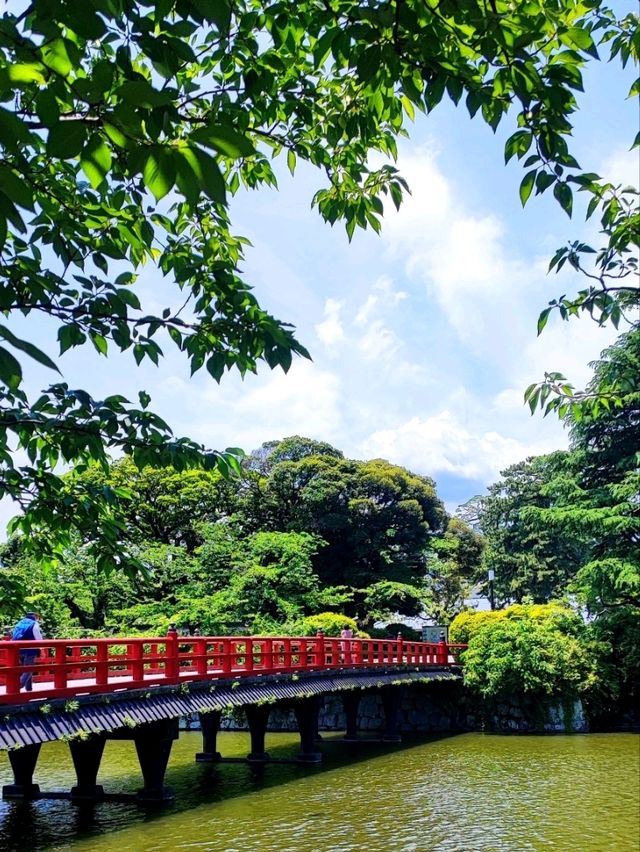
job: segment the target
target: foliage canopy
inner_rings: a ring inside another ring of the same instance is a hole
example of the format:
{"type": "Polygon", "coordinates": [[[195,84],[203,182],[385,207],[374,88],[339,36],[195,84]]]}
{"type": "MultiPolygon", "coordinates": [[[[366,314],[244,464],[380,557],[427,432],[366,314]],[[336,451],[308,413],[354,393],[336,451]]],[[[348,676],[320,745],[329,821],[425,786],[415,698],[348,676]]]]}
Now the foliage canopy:
{"type": "MultiPolygon", "coordinates": [[[[309,355],[287,326],[262,309],[239,271],[245,239],[233,233],[227,205],[234,192],[277,183],[272,158],[282,155],[292,173],[302,159],[319,168],[324,178],[312,201],[327,222],[344,221],[350,237],[357,226],[379,229],[385,202],[399,206],[406,184],[391,163],[371,167],[372,150],[394,158],[397,138],[416,111],[432,111],[446,95],[495,128],[508,113],[516,127],[506,143],[505,158],[521,158],[527,171],[520,187],[521,200],[549,189],[570,214],[574,187],[591,194],[590,214],[599,208],[618,250],[625,251],[630,239],[629,217],[618,190],[579,168],[567,145],[584,65],[602,51],[625,62],[637,56],[634,16],[620,20],[598,0],[511,3],[501,0],[363,2],[343,0],[262,3],[258,0],[34,0],[0,18],[0,308],[6,317],[45,314],[53,323],[61,353],[87,343],[104,355],[118,349],[157,364],[166,346],[177,346],[194,371],[205,368],[217,382],[226,370],[255,371],[260,360],[287,370],[294,355],[309,355]],[[156,311],[143,304],[135,281],[144,263],[154,266],[166,307],[156,311]]],[[[0,350],[0,493],[11,496],[25,512],[15,523],[41,555],[56,555],[75,529],[89,542],[102,570],[127,560],[126,533],[117,508],[124,493],[54,474],[58,462],[84,465],[96,460],[106,467],[110,452],[129,454],[137,465],[238,469],[237,452],[220,453],[172,435],[169,425],[150,411],[144,390],[134,404],[117,394],[101,401],[59,379],[36,399],[27,398],[23,384],[24,358],[59,372],[61,363],[3,323],[0,350]],[[11,451],[23,449],[28,462],[16,463],[11,451]]]]}

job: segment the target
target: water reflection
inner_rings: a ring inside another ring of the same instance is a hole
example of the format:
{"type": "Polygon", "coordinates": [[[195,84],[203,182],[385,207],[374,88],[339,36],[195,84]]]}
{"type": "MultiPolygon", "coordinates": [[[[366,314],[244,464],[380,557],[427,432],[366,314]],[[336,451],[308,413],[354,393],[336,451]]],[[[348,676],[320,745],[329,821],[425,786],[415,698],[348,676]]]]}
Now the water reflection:
{"type": "MultiPolygon", "coordinates": [[[[324,765],[317,766],[222,764],[194,764],[194,753],[200,749],[199,735],[187,732],[175,745],[166,781],[177,791],[176,803],[160,810],[113,802],[77,805],[63,800],[0,804],[0,847],[4,852],[45,850],[75,852],[166,852],[185,849],[215,852],[314,852],[318,850],[384,852],[481,852],[555,849],[582,852],[638,852],[640,738],[631,734],[558,737],[503,737],[471,734],[400,746],[348,746],[330,735],[323,740],[324,765]]],[[[133,744],[111,741],[107,746],[99,780],[108,792],[133,792],[141,785],[133,744]]],[[[69,789],[74,780],[71,763],[63,743],[43,747],[36,779],[43,789],[69,789]]],[[[274,757],[293,756],[299,749],[296,734],[268,735],[267,748],[274,757]]],[[[249,748],[246,734],[221,734],[220,748],[226,756],[245,756],[249,748]]],[[[8,761],[3,760],[3,777],[7,781],[8,761]]]]}

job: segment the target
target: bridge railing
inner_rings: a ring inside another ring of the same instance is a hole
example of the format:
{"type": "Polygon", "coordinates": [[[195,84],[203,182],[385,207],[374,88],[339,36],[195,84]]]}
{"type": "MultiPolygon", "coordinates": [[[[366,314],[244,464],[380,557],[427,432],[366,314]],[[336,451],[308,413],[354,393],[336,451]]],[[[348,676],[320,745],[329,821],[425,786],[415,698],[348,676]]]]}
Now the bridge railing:
{"type": "Polygon", "coordinates": [[[459,663],[459,653],[465,646],[442,643],[434,644],[403,640],[355,639],[330,638],[321,634],[311,637],[183,637],[172,631],[166,636],[125,638],[29,641],[0,641],[0,704],[24,703],[33,699],[57,698],[206,680],[264,674],[327,670],[353,667],[364,669],[397,665],[444,666],[459,663]],[[20,691],[21,674],[32,673],[33,692],[20,691]]]}

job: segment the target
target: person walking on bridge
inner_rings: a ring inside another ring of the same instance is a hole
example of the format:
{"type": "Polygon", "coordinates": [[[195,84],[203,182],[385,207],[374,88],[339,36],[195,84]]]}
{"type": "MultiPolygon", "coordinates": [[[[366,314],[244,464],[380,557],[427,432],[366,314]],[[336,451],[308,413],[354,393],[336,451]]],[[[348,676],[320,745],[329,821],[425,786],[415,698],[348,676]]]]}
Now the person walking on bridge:
{"type": "MultiPolygon", "coordinates": [[[[13,630],[11,638],[17,641],[31,640],[42,641],[43,637],[39,623],[40,614],[33,612],[27,612],[23,618],[16,624],[13,630]]],[[[20,650],[19,661],[21,666],[31,665],[40,652],[37,648],[24,648],[20,650]]],[[[24,671],[20,677],[20,687],[26,691],[32,691],[32,687],[33,671],[24,671]]]]}

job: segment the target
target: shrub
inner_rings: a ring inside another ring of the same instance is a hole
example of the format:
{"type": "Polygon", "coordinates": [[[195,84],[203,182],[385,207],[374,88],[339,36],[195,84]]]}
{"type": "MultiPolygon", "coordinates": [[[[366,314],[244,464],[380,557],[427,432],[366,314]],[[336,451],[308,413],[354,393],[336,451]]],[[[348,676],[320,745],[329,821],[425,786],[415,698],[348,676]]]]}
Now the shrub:
{"type": "Polygon", "coordinates": [[[486,699],[498,699],[512,695],[525,694],[531,697],[561,696],[575,696],[592,687],[596,679],[593,657],[588,652],[586,643],[586,627],[578,615],[568,608],[557,604],[540,605],[516,605],[497,612],[463,613],[454,620],[450,632],[451,641],[468,643],[468,648],[463,655],[465,685],[486,699]]]}
{"type": "Polygon", "coordinates": [[[339,613],[329,612],[324,612],[304,618],[299,624],[299,630],[295,631],[307,636],[314,635],[321,629],[328,636],[339,636],[342,629],[351,629],[354,636],[359,635],[367,635],[358,633],[357,624],[355,620],[349,617],[339,613]]]}
{"type": "Polygon", "coordinates": [[[533,623],[552,624],[564,632],[577,635],[582,631],[584,626],[581,618],[572,610],[563,604],[555,602],[546,604],[516,604],[501,610],[485,611],[477,612],[470,609],[458,614],[449,627],[449,642],[467,644],[474,634],[486,626],[503,620],[512,621],[525,620],[533,623]]]}

